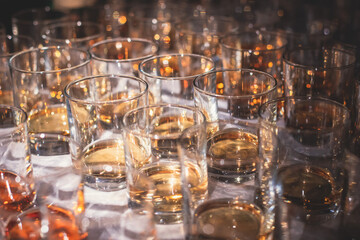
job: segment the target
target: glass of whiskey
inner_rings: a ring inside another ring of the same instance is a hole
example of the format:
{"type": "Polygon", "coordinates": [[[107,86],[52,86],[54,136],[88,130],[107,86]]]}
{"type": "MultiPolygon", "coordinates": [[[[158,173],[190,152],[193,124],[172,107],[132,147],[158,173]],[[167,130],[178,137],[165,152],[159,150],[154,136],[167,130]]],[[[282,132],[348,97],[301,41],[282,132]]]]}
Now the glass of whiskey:
{"type": "Polygon", "coordinates": [[[344,207],[344,201],[347,191],[348,174],[345,167],[345,151],[349,136],[350,116],[349,110],[343,105],[329,99],[317,97],[287,97],[266,103],[260,107],[260,123],[259,144],[260,160],[263,171],[259,175],[260,182],[264,184],[268,182],[275,191],[277,208],[276,212],[277,218],[277,238],[282,239],[296,239],[310,233],[315,234],[325,226],[336,226],[341,218],[340,213],[344,207]]]}
{"type": "MultiPolygon", "coordinates": [[[[126,113],[123,120],[125,150],[126,172],[128,177],[135,170],[148,177],[154,182],[156,191],[153,198],[155,221],[160,224],[181,223],[183,219],[182,173],[183,169],[181,164],[178,143],[182,133],[189,128],[196,125],[201,125],[205,126],[205,117],[200,111],[193,108],[180,105],[157,104],[136,108],[126,113]]],[[[206,179],[206,173],[203,172],[204,168],[199,168],[198,164],[191,164],[188,169],[193,182],[194,188],[203,184],[206,179]]],[[[148,198],[146,194],[138,193],[129,181],[128,186],[129,201],[134,203],[143,201],[148,198]]]]}
{"type": "Polygon", "coordinates": [[[78,160],[83,164],[83,169],[85,173],[85,184],[90,187],[103,191],[114,191],[126,188],[125,163],[124,144],[122,134],[122,119],[127,112],[137,107],[146,105],[148,101],[148,84],[143,80],[134,76],[106,74],[86,77],[72,82],[66,86],[65,91],[66,102],[69,115],[70,134],[71,138],[80,145],[81,153],[78,160]]]}
{"type": "Polygon", "coordinates": [[[66,85],[70,82],[81,78],[90,74],[90,56],[88,52],[84,50],[62,46],[50,46],[42,48],[36,48],[20,52],[12,56],[9,61],[14,87],[14,105],[24,109],[28,115],[28,123],[29,133],[49,133],[60,134],[68,136],[69,132],[68,118],[63,91],[66,85]]]}
{"type": "Polygon", "coordinates": [[[24,238],[45,239],[57,239],[65,236],[69,239],[86,239],[87,235],[87,227],[84,220],[85,206],[83,176],[82,170],[72,162],[73,155],[77,152],[77,148],[72,146],[73,143],[70,137],[59,134],[41,134],[31,134],[29,137],[29,143],[35,145],[31,150],[30,158],[34,161],[33,172],[34,187],[36,192],[35,204],[19,214],[11,216],[6,223],[5,228],[5,239],[13,239],[19,236],[27,236],[24,238]]]}
{"type": "Polygon", "coordinates": [[[194,94],[195,106],[205,114],[208,123],[207,127],[208,141],[207,146],[208,166],[209,176],[227,182],[242,182],[254,179],[256,171],[258,159],[258,112],[259,106],[269,100],[275,99],[277,95],[276,90],[277,83],[274,77],[267,73],[251,69],[225,69],[211,72],[195,78],[194,83],[194,94]]]}

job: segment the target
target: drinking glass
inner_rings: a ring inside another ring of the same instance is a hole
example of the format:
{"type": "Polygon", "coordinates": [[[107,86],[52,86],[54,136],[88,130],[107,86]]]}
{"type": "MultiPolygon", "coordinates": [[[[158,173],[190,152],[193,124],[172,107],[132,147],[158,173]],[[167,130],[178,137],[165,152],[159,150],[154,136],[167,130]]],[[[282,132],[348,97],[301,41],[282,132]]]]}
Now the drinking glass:
{"type": "Polygon", "coordinates": [[[283,96],[283,81],[281,76],[282,68],[282,58],[287,42],[285,37],[279,33],[266,31],[253,30],[251,31],[247,31],[227,34],[222,38],[220,40],[223,68],[250,68],[266,72],[274,76],[278,83],[278,92],[279,96],[283,96]]]}
{"type": "MultiPolygon", "coordinates": [[[[208,135],[204,126],[196,126],[186,129],[183,133],[179,142],[180,159],[182,167],[181,172],[184,203],[184,224],[186,239],[271,239],[272,234],[274,227],[274,216],[273,211],[274,205],[269,203],[269,191],[261,191],[261,186],[254,183],[222,181],[218,178],[213,178],[204,174],[205,182],[195,181],[197,179],[192,176],[196,176],[194,169],[206,169],[206,162],[209,161],[209,147],[208,135]]],[[[209,129],[208,122],[206,127],[209,129]]]]}
{"type": "Polygon", "coordinates": [[[14,105],[13,94],[13,86],[11,78],[11,75],[9,67],[9,61],[10,57],[19,52],[25,50],[35,47],[35,41],[29,37],[23,36],[6,35],[4,38],[1,38],[0,53],[0,103],[5,104],[14,105]]]}
{"type": "Polygon", "coordinates": [[[128,20],[129,32],[129,36],[132,38],[145,38],[154,41],[159,47],[159,54],[168,54],[177,52],[176,46],[175,29],[175,25],[181,18],[185,12],[178,2],[174,7],[170,2],[162,1],[156,1],[155,4],[151,3],[147,6],[145,5],[141,6],[137,5],[130,7],[128,20]]]}
{"type": "Polygon", "coordinates": [[[0,189],[1,194],[0,203],[0,220],[6,221],[9,216],[18,214],[32,206],[35,198],[35,193],[34,184],[32,176],[33,174],[28,145],[26,121],[27,117],[26,113],[22,110],[13,106],[7,105],[0,105],[0,189]]]}
{"type": "Polygon", "coordinates": [[[163,103],[178,104],[190,106],[194,106],[193,87],[193,81],[195,77],[214,69],[215,65],[212,59],[201,55],[191,54],[171,54],[167,55],[160,55],[147,59],[140,63],[139,70],[140,77],[147,81],[149,84],[149,102],[154,104],[163,103]]]}
{"type": "Polygon", "coordinates": [[[106,36],[104,26],[98,23],[87,21],[64,21],[60,22],[56,22],[45,25],[42,30],[41,33],[45,46],[67,46],[75,48],[80,48],[86,50],[95,43],[104,40],[106,36]]]}
{"type": "Polygon", "coordinates": [[[122,74],[129,75],[138,76],[138,69],[139,63],[148,58],[152,57],[157,54],[158,48],[156,44],[150,40],[137,38],[112,38],[97,43],[90,47],[89,51],[91,55],[92,59],[92,69],[93,75],[104,74],[122,74]]]}
{"type": "Polygon", "coordinates": [[[24,35],[30,37],[35,40],[36,47],[43,47],[43,40],[41,36],[41,32],[43,27],[47,24],[49,24],[53,22],[57,22],[64,21],[68,19],[68,15],[64,12],[52,9],[49,7],[42,8],[32,8],[24,9],[14,13],[11,17],[12,31],[13,35],[24,35]]]}
{"type": "Polygon", "coordinates": [[[81,169],[72,164],[73,152],[72,142],[70,138],[59,134],[47,134],[41,133],[29,135],[30,143],[35,145],[36,147],[31,148],[31,159],[36,163],[34,166],[34,183],[37,195],[34,207],[12,217],[7,221],[5,230],[6,234],[6,239],[16,239],[20,237],[26,239],[85,239],[87,236],[86,228],[83,224],[85,207],[83,188],[83,178],[81,169]]]}
{"type": "Polygon", "coordinates": [[[289,97],[267,102],[261,106],[259,111],[260,119],[259,148],[263,172],[258,173],[262,183],[268,182],[270,187],[276,189],[276,202],[277,206],[276,215],[276,239],[300,239],[311,236],[320,236],[327,232],[326,228],[330,226],[334,228],[339,224],[340,213],[344,206],[344,198],[347,193],[347,175],[344,163],[345,150],[348,139],[348,130],[350,122],[350,114],[348,109],[343,105],[329,99],[313,97],[289,97]]]}
{"type": "MultiPolygon", "coordinates": [[[[179,156],[177,144],[182,132],[186,129],[192,126],[205,123],[205,118],[201,112],[193,108],[180,105],[159,104],[146,106],[134,109],[126,113],[123,119],[125,148],[126,172],[128,177],[135,170],[147,176],[154,181],[156,190],[153,196],[154,212],[156,222],[162,224],[176,224],[182,222],[182,210],[183,200],[181,186],[181,165],[178,156],[179,156]]],[[[128,186],[129,202],[135,204],[147,198],[147,195],[135,190],[129,181],[128,186]]],[[[191,176],[195,185],[201,181],[201,172],[197,169],[193,167],[191,176]]]]}
{"type": "Polygon", "coordinates": [[[176,37],[176,42],[179,53],[189,53],[203,55],[209,57],[213,59],[217,68],[221,68],[222,64],[219,40],[222,36],[228,33],[233,32],[237,30],[238,26],[237,22],[231,17],[206,15],[207,16],[203,16],[193,17],[180,22],[175,25],[176,37]]]}
{"type": "Polygon", "coordinates": [[[356,58],[355,53],[347,50],[343,50],[330,47],[331,48],[325,47],[319,48],[299,48],[294,50],[286,51],[284,55],[283,73],[285,90],[285,96],[318,96],[331,99],[343,104],[351,110],[353,122],[355,117],[354,115],[357,95],[356,97],[355,62],[356,58]]]}
{"type": "Polygon", "coordinates": [[[90,187],[104,191],[113,191],[121,189],[125,187],[125,163],[122,134],[122,129],[121,122],[124,115],[130,110],[147,104],[147,98],[148,84],[143,80],[132,76],[122,75],[110,75],[103,75],[91,76],[69,83],[64,90],[69,117],[70,136],[79,144],[82,150],[81,162],[84,166],[85,176],[85,184],[90,187]]]}
{"type": "Polygon", "coordinates": [[[275,79],[268,73],[250,69],[224,69],[204,74],[198,77],[194,81],[194,95],[196,108],[202,111],[206,117],[208,123],[207,128],[207,156],[209,176],[225,182],[244,182],[254,179],[259,159],[258,154],[258,112],[259,106],[269,100],[277,98],[277,84],[275,79]]]}
{"type": "Polygon", "coordinates": [[[20,52],[10,58],[10,66],[14,88],[14,105],[23,108],[28,114],[28,118],[29,133],[43,132],[52,133],[60,133],[64,135],[68,135],[69,131],[67,115],[63,94],[63,90],[66,84],[76,79],[79,79],[90,74],[90,56],[87,51],[74,48],[55,46],[50,47],[38,48],[20,52]]]}

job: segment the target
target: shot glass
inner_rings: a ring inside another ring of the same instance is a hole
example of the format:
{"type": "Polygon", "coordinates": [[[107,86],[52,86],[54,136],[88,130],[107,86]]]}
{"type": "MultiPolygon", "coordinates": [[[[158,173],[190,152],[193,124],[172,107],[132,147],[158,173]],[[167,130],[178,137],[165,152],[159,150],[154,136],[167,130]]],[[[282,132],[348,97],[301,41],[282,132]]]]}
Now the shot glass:
{"type": "Polygon", "coordinates": [[[28,148],[27,127],[26,123],[27,117],[26,113],[22,110],[13,106],[5,105],[0,105],[0,188],[1,192],[0,205],[0,219],[5,222],[10,215],[16,215],[31,207],[34,203],[36,193],[34,188],[32,164],[31,165],[29,146],[28,148]]]}
{"type": "Polygon", "coordinates": [[[7,221],[5,229],[6,239],[14,239],[20,236],[30,239],[61,239],[65,238],[72,239],[86,239],[87,235],[86,228],[86,221],[84,221],[85,203],[83,188],[83,178],[81,169],[72,164],[71,138],[57,134],[32,134],[29,137],[31,143],[36,144],[36,148],[31,148],[31,158],[36,163],[34,166],[34,183],[37,195],[34,206],[18,215],[12,217],[7,221]],[[44,161],[48,161],[46,167],[44,161]]]}
{"type": "Polygon", "coordinates": [[[270,189],[275,189],[277,206],[276,215],[276,239],[300,239],[311,235],[322,236],[326,231],[326,227],[331,226],[334,230],[339,224],[340,213],[344,206],[344,200],[347,193],[347,176],[345,165],[345,149],[348,139],[348,131],[350,120],[349,110],[344,106],[332,100],[314,97],[289,97],[267,102],[259,109],[260,119],[259,148],[263,172],[259,172],[259,178],[262,184],[268,184],[270,189]]]}
{"type": "Polygon", "coordinates": [[[228,33],[236,31],[238,27],[238,23],[234,19],[230,17],[220,16],[201,16],[189,18],[175,25],[176,41],[178,52],[182,54],[186,53],[203,55],[212,58],[217,68],[221,68],[222,66],[221,54],[219,41],[221,37],[228,33]]]}
{"type": "Polygon", "coordinates": [[[50,23],[64,21],[68,19],[68,15],[64,12],[52,9],[49,7],[45,7],[43,8],[32,8],[24,9],[14,13],[11,18],[12,31],[13,35],[24,35],[30,37],[35,40],[36,47],[43,47],[43,40],[41,34],[42,29],[45,25],[50,23]]]}
{"type": "Polygon", "coordinates": [[[231,33],[220,39],[223,68],[247,68],[254,69],[266,72],[274,76],[278,83],[278,92],[279,96],[283,96],[283,81],[281,76],[282,68],[282,58],[287,42],[285,37],[279,33],[273,32],[253,30],[254,31],[247,31],[236,33],[231,33]]]}
{"type": "Polygon", "coordinates": [[[146,39],[134,38],[114,38],[98,42],[91,47],[90,47],[89,51],[91,55],[92,71],[93,75],[106,74],[122,74],[135,76],[139,76],[138,69],[139,63],[146,59],[150,58],[157,54],[158,47],[155,43],[151,41],[146,39]]]}
{"type": "Polygon", "coordinates": [[[277,84],[275,79],[270,74],[256,70],[246,69],[224,69],[201,75],[194,80],[194,95],[196,108],[203,112],[206,117],[208,123],[207,128],[207,156],[209,176],[225,182],[237,182],[239,183],[254,180],[259,159],[258,156],[258,110],[261,104],[273,99],[277,98],[277,84]]]}
{"type": "MultiPolygon", "coordinates": [[[[202,113],[196,109],[179,105],[167,105],[159,104],[137,108],[126,113],[123,119],[125,150],[125,156],[127,171],[127,175],[131,175],[134,170],[147,176],[155,182],[155,191],[153,198],[155,221],[160,224],[177,224],[182,222],[183,218],[183,199],[181,185],[181,165],[179,159],[179,153],[177,144],[183,131],[191,126],[205,124],[205,119],[202,113]]],[[[147,195],[133,189],[130,181],[128,185],[129,202],[135,204],[147,199],[147,195]]],[[[200,178],[201,175],[196,168],[189,169],[194,186],[199,184],[204,178],[200,178]]]]}
{"type": "Polygon", "coordinates": [[[147,59],[140,63],[139,70],[140,77],[146,80],[149,84],[149,100],[150,104],[155,104],[164,103],[185,105],[190,106],[194,106],[194,100],[193,79],[197,76],[210,71],[214,69],[215,65],[212,59],[201,55],[191,54],[170,54],[168,55],[163,55],[157,56],[147,59]]]}
{"type": "Polygon", "coordinates": [[[28,114],[28,118],[29,133],[37,133],[41,132],[52,133],[60,133],[64,135],[69,135],[69,131],[67,115],[63,90],[67,83],[91,74],[90,73],[90,56],[88,52],[80,49],[57,46],[38,48],[20,52],[10,58],[10,66],[14,88],[14,105],[24,109],[28,114]]]}
{"type": "Polygon", "coordinates": [[[84,166],[85,178],[85,184],[90,187],[103,191],[116,191],[126,187],[125,162],[121,121],[125,114],[134,108],[146,105],[148,101],[147,97],[148,85],[144,80],[135,77],[123,75],[110,75],[103,75],[91,76],[69,83],[64,90],[69,117],[70,137],[79,144],[82,152],[80,162],[84,166]]]}
{"type": "Polygon", "coordinates": [[[9,65],[9,61],[10,57],[19,52],[35,47],[35,43],[33,39],[29,37],[23,36],[5,35],[3,39],[1,36],[0,59],[0,103],[3,104],[14,105],[13,94],[13,87],[9,65]]]}
{"type": "Polygon", "coordinates": [[[60,22],[56,22],[45,25],[41,31],[41,35],[44,42],[44,46],[67,46],[86,50],[95,43],[96,43],[105,39],[106,35],[103,25],[95,22],[85,21],[64,21],[60,22]]]}

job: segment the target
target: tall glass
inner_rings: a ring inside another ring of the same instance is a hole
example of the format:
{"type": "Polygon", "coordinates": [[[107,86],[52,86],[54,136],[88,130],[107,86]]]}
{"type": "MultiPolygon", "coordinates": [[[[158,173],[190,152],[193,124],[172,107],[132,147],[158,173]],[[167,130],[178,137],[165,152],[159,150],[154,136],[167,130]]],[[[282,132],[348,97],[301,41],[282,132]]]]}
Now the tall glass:
{"type": "Polygon", "coordinates": [[[39,132],[58,133],[68,136],[69,132],[67,114],[63,92],[64,87],[70,82],[81,78],[90,74],[90,56],[88,52],[80,49],[57,46],[38,48],[20,52],[10,58],[10,65],[14,87],[14,105],[23,108],[28,114],[29,133],[35,133],[39,132]]]}
{"type": "Polygon", "coordinates": [[[123,128],[121,124],[122,119],[127,112],[135,108],[146,105],[148,101],[147,97],[148,85],[144,80],[135,77],[124,75],[99,75],[95,76],[91,76],[69,83],[64,90],[69,117],[70,136],[80,145],[82,153],[78,163],[84,166],[85,178],[85,184],[90,187],[104,191],[114,191],[122,189],[126,186],[124,147],[122,135],[123,128]]]}
{"type": "Polygon", "coordinates": [[[195,77],[214,69],[215,65],[212,59],[201,55],[191,54],[170,54],[168,55],[163,55],[157,56],[147,59],[140,63],[139,68],[140,77],[146,80],[149,84],[149,102],[154,104],[163,103],[178,104],[190,106],[194,106],[194,98],[193,81],[195,77]]]}

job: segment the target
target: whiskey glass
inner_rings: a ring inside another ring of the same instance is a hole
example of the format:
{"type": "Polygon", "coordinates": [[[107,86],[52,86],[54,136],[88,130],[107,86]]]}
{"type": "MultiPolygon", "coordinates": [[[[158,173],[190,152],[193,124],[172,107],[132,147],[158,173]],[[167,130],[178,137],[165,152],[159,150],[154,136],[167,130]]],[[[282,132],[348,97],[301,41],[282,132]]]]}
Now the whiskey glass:
{"type": "MultiPolygon", "coordinates": [[[[179,158],[179,153],[177,144],[183,131],[192,126],[205,123],[205,118],[201,112],[193,108],[180,105],[160,104],[141,107],[134,109],[126,113],[123,119],[125,150],[126,169],[127,175],[131,174],[135,170],[147,176],[155,182],[155,192],[153,198],[155,221],[160,224],[177,224],[182,222],[183,218],[183,199],[181,185],[181,166],[179,158]]],[[[128,186],[129,201],[135,204],[144,201],[148,196],[134,190],[130,182],[128,186]]],[[[200,180],[195,177],[194,182],[200,180]]]]}
{"type": "Polygon", "coordinates": [[[46,24],[41,31],[41,35],[44,42],[44,46],[67,46],[86,50],[95,43],[104,40],[106,36],[104,26],[100,24],[95,22],[85,21],[60,21],[62,22],[57,22],[46,24]]]}
{"type": "Polygon", "coordinates": [[[90,76],[72,82],[67,85],[64,91],[68,113],[69,126],[71,138],[80,145],[82,153],[79,164],[83,165],[85,176],[85,185],[103,191],[116,191],[126,187],[125,166],[125,162],[121,123],[122,119],[127,112],[135,108],[146,105],[148,101],[148,84],[143,80],[132,76],[122,75],[115,75],[109,74],[107,75],[90,76]]]}
{"type": "Polygon", "coordinates": [[[238,23],[232,17],[218,16],[209,15],[201,16],[188,18],[183,21],[179,22],[175,25],[176,41],[178,52],[182,54],[187,53],[203,55],[209,57],[213,59],[217,68],[221,68],[222,66],[220,43],[220,38],[226,34],[236,31],[238,27],[238,23]]]}
{"type": "Polygon", "coordinates": [[[12,30],[13,35],[24,35],[30,37],[35,41],[36,47],[43,47],[43,40],[41,34],[42,29],[45,25],[50,23],[64,21],[69,19],[69,16],[64,12],[58,10],[52,9],[49,7],[44,7],[42,8],[31,8],[20,10],[16,12],[11,16],[11,20],[12,30]]]}
{"type": "Polygon", "coordinates": [[[36,196],[33,179],[33,171],[30,156],[30,151],[28,145],[28,136],[26,120],[27,120],[27,115],[23,110],[13,106],[7,105],[0,105],[0,172],[0,188],[1,192],[0,205],[0,219],[5,222],[9,216],[18,214],[29,208],[34,204],[35,196],[36,196]]]}
{"type": "Polygon", "coordinates": [[[1,44],[0,49],[0,103],[5,104],[14,105],[13,94],[13,87],[10,70],[9,65],[9,61],[10,57],[19,52],[35,47],[35,41],[31,38],[26,36],[4,35],[0,40],[1,44]]]}
{"type": "Polygon", "coordinates": [[[159,55],[142,61],[139,66],[139,76],[149,83],[149,104],[155,104],[164,103],[186,105],[192,107],[194,106],[194,99],[193,80],[197,76],[215,69],[215,65],[212,59],[201,55],[193,54],[170,54],[166,55],[159,55]]]}
{"type": "Polygon", "coordinates": [[[157,54],[158,47],[153,41],[145,39],[137,38],[113,38],[98,42],[89,48],[90,53],[92,58],[91,60],[92,70],[93,75],[110,74],[122,74],[136,76],[138,77],[139,75],[138,71],[139,63],[148,58],[152,57],[157,54]]]}
{"type": "Polygon", "coordinates": [[[326,45],[322,47],[305,47],[287,51],[284,53],[283,68],[284,88],[286,97],[295,96],[317,96],[331,99],[345,105],[351,112],[352,125],[354,125],[356,108],[357,96],[356,90],[357,86],[357,80],[355,79],[356,63],[356,59],[355,52],[346,49],[342,49],[326,45]]]}
{"type": "Polygon", "coordinates": [[[289,97],[267,102],[261,106],[259,111],[260,119],[259,147],[262,169],[258,176],[262,184],[268,184],[270,189],[275,189],[277,209],[276,238],[281,239],[299,239],[314,234],[321,234],[327,226],[339,227],[340,213],[344,207],[344,200],[347,193],[347,174],[345,166],[345,148],[348,143],[350,118],[349,110],[343,105],[329,99],[316,97],[289,97]]]}
{"type": "Polygon", "coordinates": [[[12,216],[6,223],[5,231],[6,235],[6,239],[14,239],[20,236],[31,239],[61,239],[65,238],[72,239],[86,239],[87,235],[86,225],[84,219],[85,205],[82,170],[72,163],[72,158],[76,157],[74,154],[71,138],[58,134],[41,134],[30,134],[29,139],[30,143],[36,145],[36,147],[31,148],[31,159],[35,161],[34,170],[34,184],[36,191],[36,196],[35,205],[20,214],[12,216]]]}
{"type": "Polygon", "coordinates": [[[282,58],[287,42],[286,38],[282,35],[276,32],[253,30],[239,32],[228,34],[221,38],[220,40],[223,68],[247,68],[254,69],[266,72],[274,76],[278,83],[278,92],[279,96],[283,96],[283,82],[281,74],[282,72],[282,58]]]}
{"type": "Polygon", "coordinates": [[[202,111],[206,117],[208,123],[207,128],[207,156],[209,177],[216,178],[225,182],[242,182],[254,179],[258,162],[258,110],[261,104],[273,99],[277,98],[277,83],[274,77],[267,73],[250,69],[223,69],[201,75],[194,80],[194,95],[196,108],[202,111]]]}
{"type": "Polygon", "coordinates": [[[65,135],[69,135],[69,130],[65,100],[63,92],[64,87],[70,82],[88,75],[90,75],[90,56],[87,51],[78,49],[59,46],[51,46],[53,47],[36,48],[20,52],[11,57],[9,61],[14,87],[14,104],[27,112],[28,116],[28,121],[29,133],[37,133],[41,132],[48,133],[59,133],[65,135]]]}

